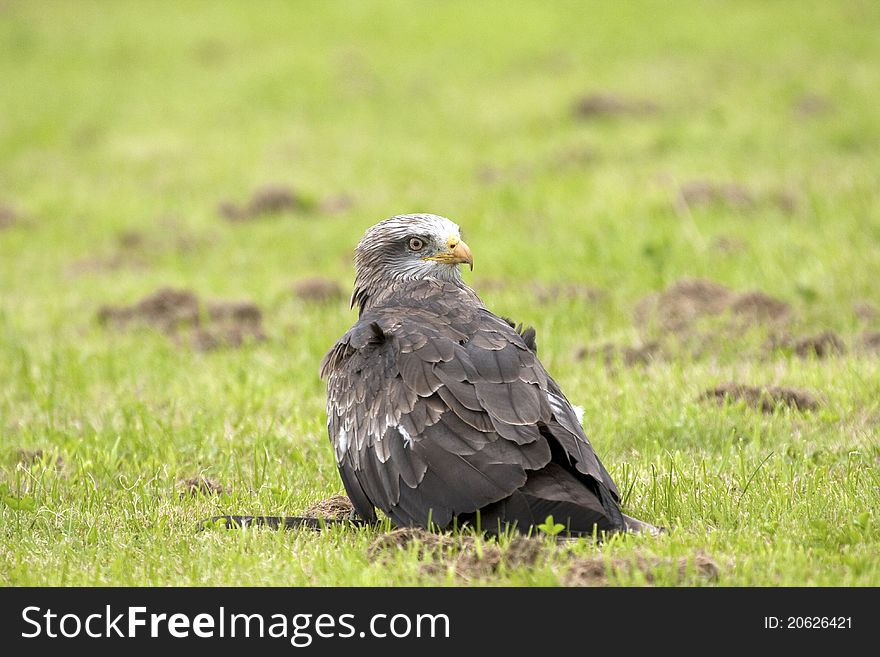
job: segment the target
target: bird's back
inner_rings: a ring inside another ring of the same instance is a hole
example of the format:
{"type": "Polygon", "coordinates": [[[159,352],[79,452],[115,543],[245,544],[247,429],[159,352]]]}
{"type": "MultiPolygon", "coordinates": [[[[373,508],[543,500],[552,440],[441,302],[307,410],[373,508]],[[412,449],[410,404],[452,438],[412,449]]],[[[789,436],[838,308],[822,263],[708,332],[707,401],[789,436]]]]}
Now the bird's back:
{"type": "Polygon", "coordinates": [[[398,290],[387,289],[379,301],[364,310],[358,322],[331,348],[320,369],[328,384],[328,429],[345,487],[361,517],[375,518],[373,507],[381,508],[397,525],[449,525],[455,519],[481,524],[486,529],[513,524],[525,531],[551,515],[575,533],[623,529],[616,487],[594,452],[568,400],[537,359],[533,333],[524,336],[509,323],[486,310],[470,289],[435,281],[414,281],[398,290]]]}

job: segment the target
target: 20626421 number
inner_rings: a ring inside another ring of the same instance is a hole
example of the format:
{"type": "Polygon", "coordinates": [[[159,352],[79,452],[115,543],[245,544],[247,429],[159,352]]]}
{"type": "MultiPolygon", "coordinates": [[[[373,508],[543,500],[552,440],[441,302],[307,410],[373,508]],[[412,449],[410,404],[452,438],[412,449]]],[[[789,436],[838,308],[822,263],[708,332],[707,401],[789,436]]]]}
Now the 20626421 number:
{"type": "Polygon", "coordinates": [[[834,616],[830,617],[822,616],[789,616],[785,617],[767,616],[764,619],[764,625],[765,629],[852,629],[852,617],[840,616],[834,616]]]}

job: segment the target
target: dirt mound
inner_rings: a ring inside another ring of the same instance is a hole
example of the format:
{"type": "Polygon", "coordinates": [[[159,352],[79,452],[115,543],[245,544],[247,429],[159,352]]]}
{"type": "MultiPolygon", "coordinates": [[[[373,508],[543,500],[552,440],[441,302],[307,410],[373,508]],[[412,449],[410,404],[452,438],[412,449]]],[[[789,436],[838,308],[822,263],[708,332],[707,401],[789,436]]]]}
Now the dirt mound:
{"type": "Polygon", "coordinates": [[[70,277],[75,277],[90,274],[97,274],[127,270],[141,270],[149,267],[149,263],[143,258],[137,255],[129,253],[116,253],[106,256],[95,255],[82,258],[71,263],[65,268],[65,274],[70,277]]]}
{"type": "Polygon", "coordinates": [[[819,401],[814,394],[805,390],[787,387],[771,386],[757,387],[731,382],[719,385],[703,393],[699,399],[706,400],[713,400],[722,405],[729,401],[742,401],[748,406],[766,413],[771,413],[781,406],[787,406],[800,411],[813,411],[819,409],[819,401]]]}
{"type": "Polygon", "coordinates": [[[31,450],[25,449],[19,449],[17,453],[18,457],[18,463],[25,465],[31,464],[42,460],[44,453],[42,449],[31,450]]]}
{"type": "Polygon", "coordinates": [[[653,293],[640,300],[634,309],[634,322],[642,328],[655,327],[664,333],[685,334],[692,332],[698,321],[728,313],[730,328],[739,329],[749,325],[783,324],[789,320],[790,308],[788,304],[758,291],[738,293],[718,283],[703,279],[682,279],[660,293],[653,293]]]}
{"type": "Polygon", "coordinates": [[[600,355],[606,367],[612,367],[618,363],[622,363],[625,367],[631,367],[645,365],[662,358],[662,349],[659,341],[651,341],[638,346],[616,345],[612,343],[606,343],[596,348],[582,347],[575,352],[575,360],[581,360],[596,355],[600,355]]]}
{"type": "Polygon", "coordinates": [[[865,351],[876,354],[880,354],[880,331],[864,331],[860,337],[860,342],[861,346],[865,351]]]}
{"type": "Polygon", "coordinates": [[[0,202],[0,230],[6,229],[11,227],[19,221],[20,217],[19,213],[11,206],[0,202]]]}
{"type": "Polygon", "coordinates": [[[784,351],[792,353],[801,358],[813,358],[822,359],[845,354],[847,350],[846,343],[837,333],[831,330],[826,330],[814,335],[800,336],[793,336],[786,334],[771,336],[767,344],[768,351],[784,351]]]}
{"type": "Polygon", "coordinates": [[[220,203],[217,210],[220,216],[232,222],[245,222],[269,216],[306,211],[313,205],[303,197],[299,195],[289,186],[276,184],[269,184],[256,189],[252,193],[249,200],[242,206],[227,200],[220,203]]]}
{"type": "Polygon", "coordinates": [[[801,196],[792,190],[784,189],[780,189],[769,193],[766,198],[767,202],[775,206],[785,214],[794,214],[802,204],[801,196]]]}
{"type": "Polygon", "coordinates": [[[262,312],[258,306],[250,301],[245,300],[241,301],[234,301],[222,302],[218,301],[208,302],[207,307],[209,317],[212,321],[225,322],[230,322],[238,324],[249,325],[256,327],[261,324],[262,318],[262,312]]]}
{"type": "Polygon", "coordinates": [[[798,98],[794,105],[794,110],[799,116],[806,117],[810,117],[824,114],[830,111],[832,107],[830,100],[826,97],[815,93],[807,93],[798,98]]]}
{"type": "Polygon", "coordinates": [[[853,312],[857,318],[863,321],[870,322],[880,318],[880,311],[873,303],[866,301],[857,302],[853,307],[853,312]]]}
{"type": "Polygon", "coordinates": [[[261,341],[266,338],[262,327],[262,310],[250,300],[224,302],[214,301],[207,304],[208,323],[198,328],[193,334],[191,343],[196,350],[207,351],[225,347],[238,348],[250,340],[261,341]]]}
{"type": "Polygon", "coordinates": [[[686,215],[693,209],[715,207],[739,213],[744,213],[755,209],[760,206],[775,207],[786,214],[794,214],[802,204],[801,196],[796,191],[786,188],[765,191],[756,193],[740,183],[729,181],[716,181],[700,179],[683,182],[674,194],[673,206],[678,215],[686,215]]]}
{"type": "Polygon", "coordinates": [[[216,480],[202,475],[197,475],[183,480],[180,485],[180,498],[183,499],[187,497],[195,497],[199,495],[204,495],[208,496],[215,495],[221,495],[228,490],[216,480]]]}
{"type": "Polygon", "coordinates": [[[538,538],[532,538],[521,536],[516,536],[511,539],[504,552],[504,557],[507,565],[511,567],[524,566],[531,566],[538,562],[545,553],[545,545],[543,541],[538,538]]]}
{"type": "Polygon", "coordinates": [[[682,556],[676,560],[666,557],[647,557],[640,555],[632,557],[615,557],[608,559],[602,556],[587,557],[574,561],[563,577],[563,584],[576,587],[591,586],[606,586],[611,576],[630,575],[637,572],[641,573],[648,584],[653,584],[656,578],[655,571],[675,568],[676,583],[680,585],[684,584],[693,578],[714,582],[719,579],[720,569],[716,561],[706,553],[698,552],[691,558],[682,556]]]}
{"type": "Polygon", "coordinates": [[[636,117],[642,117],[658,113],[658,105],[646,100],[636,99],[608,93],[591,93],[581,97],[574,102],[573,111],[575,118],[586,120],[598,118],[627,116],[636,117]]]}
{"type": "Polygon", "coordinates": [[[501,550],[497,545],[489,544],[483,546],[481,550],[470,549],[463,552],[455,559],[451,561],[427,564],[422,567],[423,572],[431,573],[435,572],[434,565],[440,565],[444,571],[451,565],[458,577],[469,580],[489,577],[495,574],[503,563],[503,555],[501,550]]]}
{"type": "Polygon", "coordinates": [[[52,452],[39,448],[34,450],[24,449],[17,450],[18,463],[23,466],[29,467],[44,461],[52,464],[57,468],[61,468],[64,464],[64,460],[61,456],[53,455],[52,452]]]}
{"type": "Polygon", "coordinates": [[[207,303],[203,314],[202,304],[196,294],[190,290],[181,290],[170,288],[162,288],[131,306],[104,306],[99,309],[98,319],[101,324],[121,330],[134,325],[147,325],[177,339],[187,340],[194,348],[205,351],[223,347],[238,347],[249,341],[260,341],[266,339],[262,327],[262,312],[257,305],[249,301],[212,301],[207,303]]]}
{"type": "Polygon", "coordinates": [[[294,295],[303,301],[315,303],[328,303],[341,300],[346,296],[342,287],[337,281],[328,278],[320,277],[313,277],[296,282],[292,289],[294,295]]]}
{"type": "Polygon", "coordinates": [[[757,204],[755,197],[748,189],[739,183],[731,182],[720,182],[698,179],[685,182],[679,188],[674,204],[676,210],[680,213],[684,213],[693,208],[711,206],[721,206],[740,211],[753,209],[757,204]]]}
{"type": "Polygon", "coordinates": [[[116,241],[119,247],[123,249],[130,250],[142,248],[145,244],[147,240],[145,235],[142,232],[133,230],[120,231],[116,236],[116,241]]]}
{"type": "Polygon", "coordinates": [[[371,559],[383,559],[396,550],[416,548],[419,561],[425,562],[420,567],[422,574],[435,575],[451,571],[458,577],[469,579],[491,576],[503,566],[510,568],[524,566],[532,566],[540,560],[545,552],[545,543],[538,538],[514,536],[505,547],[495,542],[480,541],[470,534],[435,533],[415,528],[401,528],[388,533],[375,540],[368,551],[371,559]]]}
{"type": "Polygon", "coordinates": [[[288,185],[268,184],[254,190],[246,203],[239,204],[229,200],[222,200],[217,207],[217,212],[223,218],[234,223],[242,223],[285,214],[297,214],[315,211],[324,215],[334,215],[347,213],[354,205],[354,200],[349,194],[337,194],[326,197],[318,201],[296,191],[288,185]]]}
{"type": "Polygon", "coordinates": [[[711,315],[718,315],[728,308],[735,296],[730,289],[712,281],[700,279],[684,279],[675,283],[662,293],[653,293],[642,299],[636,306],[634,315],[636,323],[643,326],[654,323],[662,330],[676,333],[681,332],[690,327],[699,318],[711,315]]]}
{"type": "Polygon", "coordinates": [[[322,500],[311,505],[303,512],[303,516],[308,517],[339,518],[350,516],[354,509],[349,497],[336,495],[329,498],[322,500]]]}
{"type": "Polygon", "coordinates": [[[122,328],[132,323],[141,322],[168,333],[172,333],[185,325],[198,325],[200,311],[198,298],[192,291],[169,288],[161,288],[131,306],[104,306],[99,309],[98,318],[101,323],[122,328]]]}
{"type": "Polygon", "coordinates": [[[846,346],[844,342],[836,332],[827,330],[815,335],[803,337],[796,340],[793,347],[795,354],[802,358],[808,358],[813,357],[821,359],[846,353],[846,346]]]}
{"type": "Polygon", "coordinates": [[[453,549],[457,550],[469,545],[474,541],[473,537],[468,535],[454,536],[448,533],[437,533],[418,528],[397,528],[375,539],[369,548],[368,554],[373,559],[380,558],[390,551],[406,549],[413,545],[417,546],[419,558],[423,558],[427,554],[442,550],[453,549]]]}
{"type": "Polygon", "coordinates": [[[730,306],[730,310],[734,315],[750,324],[762,324],[783,322],[790,318],[790,307],[787,303],[767,295],[759,291],[752,291],[738,295],[730,306]]]}

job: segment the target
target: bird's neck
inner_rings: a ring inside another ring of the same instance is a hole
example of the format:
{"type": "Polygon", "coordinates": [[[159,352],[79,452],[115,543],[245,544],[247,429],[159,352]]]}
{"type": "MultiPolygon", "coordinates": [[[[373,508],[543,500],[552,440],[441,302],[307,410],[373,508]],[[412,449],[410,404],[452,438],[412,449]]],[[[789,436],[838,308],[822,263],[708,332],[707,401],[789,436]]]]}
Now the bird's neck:
{"type": "Polygon", "coordinates": [[[482,301],[473,289],[466,285],[457,270],[451,269],[455,273],[451,277],[414,279],[398,278],[385,278],[379,281],[371,281],[357,277],[351,299],[351,308],[357,307],[359,316],[372,309],[398,302],[403,299],[429,303],[431,297],[458,295],[468,302],[483,306],[482,301]]]}

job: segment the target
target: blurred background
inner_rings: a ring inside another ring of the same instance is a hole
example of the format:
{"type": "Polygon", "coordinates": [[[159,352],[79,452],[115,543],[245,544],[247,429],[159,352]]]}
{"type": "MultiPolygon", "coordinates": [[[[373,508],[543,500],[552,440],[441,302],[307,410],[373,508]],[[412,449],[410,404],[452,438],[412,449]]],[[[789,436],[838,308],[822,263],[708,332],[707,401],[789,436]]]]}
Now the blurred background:
{"type": "MultiPolygon", "coordinates": [[[[352,277],[351,251],[366,227],[392,214],[421,211],[443,214],[460,223],[477,259],[471,281],[495,310],[537,325],[540,336],[558,327],[546,356],[569,363],[571,354],[605,340],[637,341],[640,302],[681,280],[704,279],[736,291],[758,290],[782,302],[804,329],[852,332],[876,324],[880,262],[880,115],[880,7],[873,2],[424,3],[415,8],[406,2],[158,2],[5,2],[0,5],[0,306],[7,339],[46,355],[62,347],[100,354],[144,343],[119,330],[159,308],[147,321],[200,352],[270,338],[265,358],[314,371],[318,357],[354,319],[346,303],[352,277]],[[167,325],[187,321],[187,312],[230,319],[233,328],[189,335],[167,325]],[[234,300],[211,311],[204,303],[234,300]]],[[[700,289],[696,295],[724,295],[723,288],[700,289]]],[[[309,390],[321,390],[316,377],[308,376],[309,390]]]]}
{"type": "MultiPolygon", "coordinates": [[[[574,403],[584,406],[588,433],[625,494],[628,513],[681,531],[664,549],[711,549],[738,562],[725,584],[876,582],[870,495],[876,496],[880,386],[880,4],[875,1],[483,2],[188,2],[0,1],[0,460],[0,506],[9,558],[0,580],[18,583],[217,583],[250,564],[241,581],[281,583],[384,582],[389,569],[369,562],[366,548],[331,556],[319,539],[298,536],[292,553],[257,536],[236,552],[222,539],[193,535],[191,522],[215,513],[292,513],[341,490],[326,432],[319,359],[356,318],[348,307],[354,246],[367,227],[393,214],[431,211],[459,222],[476,260],[466,277],[493,311],[537,327],[541,359],[574,403]],[[775,386],[772,399],[738,385],[775,386]],[[752,409],[706,403],[731,396],[752,409]]],[[[555,571],[547,570],[518,581],[557,582],[555,571]]]]}
{"type": "MultiPolygon", "coordinates": [[[[550,369],[582,379],[578,358],[621,345],[623,359],[646,360],[640,346],[657,335],[644,329],[661,290],[672,289],[667,315],[717,313],[738,293],[758,292],[757,314],[781,315],[795,333],[831,330],[850,337],[877,326],[880,261],[880,6],[873,2],[482,3],[332,2],[2,2],[0,6],[0,324],[22,372],[52,362],[74,397],[145,386],[190,395],[188,372],[201,370],[208,386],[220,386],[232,370],[272,372],[287,386],[306,391],[304,417],[321,416],[322,386],[315,373],[321,355],[354,319],[346,304],[353,275],[351,251],[367,226],[396,213],[427,211],[457,220],[476,256],[470,281],[495,311],[535,325],[550,369]],[[145,324],[159,331],[158,337],[127,330],[145,324]],[[63,363],[87,365],[76,377],[63,363]]],[[[796,339],[773,334],[768,338],[796,349],[796,339]]]]}
{"type": "MultiPolygon", "coordinates": [[[[792,301],[870,296],[877,272],[880,54],[880,8],[873,2],[426,3],[416,8],[405,2],[225,2],[4,2],[0,3],[0,201],[3,213],[0,251],[4,306],[21,305],[39,316],[81,317],[89,298],[125,299],[167,283],[209,289],[212,293],[276,300],[290,281],[315,274],[349,285],[352,270],[345,256],[368,225],[393,214],[425,210],[459,221],[476,250],[476,278],[586,282],[611,294],[601,320],[605,325],[645,292],[687,275],[714,278],[736,287],[758,285],[792,301]]],[[[840,323],[839,306],[811,310],[823,321],[840,323]]]]}

